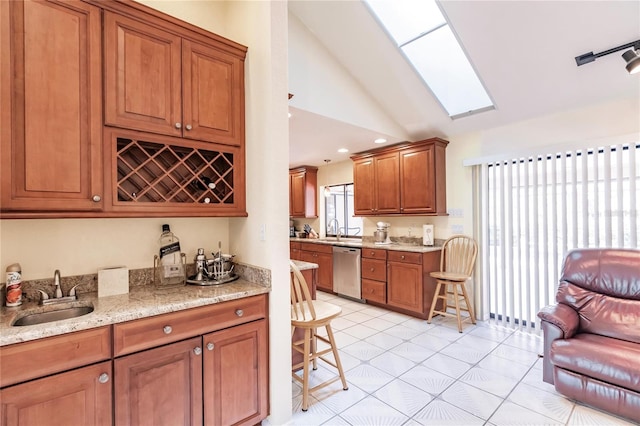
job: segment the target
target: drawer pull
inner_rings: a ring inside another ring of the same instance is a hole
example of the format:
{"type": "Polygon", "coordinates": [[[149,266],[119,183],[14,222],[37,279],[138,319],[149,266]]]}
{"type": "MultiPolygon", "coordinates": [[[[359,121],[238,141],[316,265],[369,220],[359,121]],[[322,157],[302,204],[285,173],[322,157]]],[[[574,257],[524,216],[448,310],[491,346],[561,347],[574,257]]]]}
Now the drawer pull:
{"type": "Polygon", "coordinates": [[[163,332],[168,335],[169,334],[172,332],[172,327],[168,325],[167,325],[163,327],[163,332]]]}
{"type": "Polygon", "coordinates": [[[207,345],[207,349],[210,351],[212,351],[214,348],[214,344],[212,343],[208,343],[207,345]]]}
{"type": "Polygon", "coordinates": [[[195,355],[201,355],[202,351],[202,349],[198,346],[196,346],[193,351],[195,355]]]}
{"type": "Polygon", "coordinates": [[[405,255],[402,255],[401,258],[403,261],[405,259],[405,255]]]}
{"type": "Polygon", "coordinates": [[[244,313],[242,309],[237,309],[235,312],[235,313],[238,317],[242,317],[244,313]]]}
{"type": "Polygon", "coordinates": [[[373,272],[374,272],[375,268],[371,268],[370,271],[373,272]]]}
{"type": "Polygon", "coordinates": [[[104,384],[108,382],[109,380],[109,376],[107,373],[103,373],[99,376],[98,381],[102,384],[104,384]]]}

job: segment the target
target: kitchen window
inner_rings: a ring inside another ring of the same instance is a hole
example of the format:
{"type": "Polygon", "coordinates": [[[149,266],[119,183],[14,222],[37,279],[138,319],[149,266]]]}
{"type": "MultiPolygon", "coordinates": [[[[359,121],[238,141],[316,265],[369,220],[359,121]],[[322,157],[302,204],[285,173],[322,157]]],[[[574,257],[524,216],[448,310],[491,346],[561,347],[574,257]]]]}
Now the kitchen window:
{"type": "Polygon", "coordinates": [[[341,236],[361,238],[363,231],[363,222],[361,217],[354,217],[354,184],[348,184],[325,186],[324,190],[325,200],[325,214],[326,236],[337,236],[339,228],[341,236]]]}

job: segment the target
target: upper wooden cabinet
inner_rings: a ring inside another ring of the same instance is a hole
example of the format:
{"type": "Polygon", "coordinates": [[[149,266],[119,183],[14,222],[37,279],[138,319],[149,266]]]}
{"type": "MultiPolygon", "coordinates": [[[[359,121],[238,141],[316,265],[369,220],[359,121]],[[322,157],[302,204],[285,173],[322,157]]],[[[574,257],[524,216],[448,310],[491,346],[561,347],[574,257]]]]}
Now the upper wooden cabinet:
{"type": "Polygon", "coordinates": [[[181,34],[160,28],[152,21],[146,23],[107,11],[104,18],[105,26],[105,124],[167,135],[239,146],[244,144],[244,54],[232,54],[213,44],[209,45],[191,40],[181,34]]]}
{"type": "Polygon", "coordinates": [[[314,218],[317,217],[317,168],[310,166],[305,166],[289,170],[290,194],[290,217],[314,218]]]}
{"type": "Polygon", "coordinates": [[[399,156],[397,152],[391,152],[364,158],[359,160],[354,160],[354,211],[356,215],[374,215],[399,213],[401,197],[398,190],[399,180],[399,156]]]}
{"type": "Polygon", "coordinates": [[[1,203],[3,211],[98,211],[103,207],[102,142],[102,69],[100,8],[78,1],[1,1],[0,6],[1,57],[0,72],[2,187],[1,203]]]}
{"type": "Polygon", "coordinates": [[[48,217],[87,217],[246,216],[245,188],[244,63],[247,48],[134,1],[72,0],[0,0],[0,177],[0,217],[5,218],[48,217]]]}
{"type": "Polygon", "coordinates": [[[385,148],[355,155],[351,157],[354,163],[354,209],[356,215],[384,215],[407,214],[442,215],[446,214],[446,165],[445,150],[448,142],[437,137],[427,140],[411,143],[402,143],[385,148]]]}

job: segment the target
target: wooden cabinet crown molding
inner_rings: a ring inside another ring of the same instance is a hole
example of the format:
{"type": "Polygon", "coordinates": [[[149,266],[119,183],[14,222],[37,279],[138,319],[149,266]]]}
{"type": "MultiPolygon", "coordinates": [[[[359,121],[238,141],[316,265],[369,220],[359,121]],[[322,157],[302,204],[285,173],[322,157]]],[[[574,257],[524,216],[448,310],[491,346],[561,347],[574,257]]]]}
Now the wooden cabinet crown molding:
{"type": "Polygon", "coordinates": [[[188,31],[187,37],[193,40],[207,44],[214,40],[220,44],[218,48],[228,53],[235,55],[244,60],[248,48],[241,44],[186,22],[145,5],[132,0],[83,0],[84,2],[93,4],[103,9],[124,14],[128,17],[145,23],[150,15],[162,20],[154,23],[163,29],[181,35],[185,36],[184,31],[188,31]]]}
{"type": "Polygon", "coordinates": [[[446,147],[449,143],[449,141],[436,137],[414,142],[407,142],[409,141],[402,142],[385,147],[378,148],[373,150],[364,151],[350,156],[353,161],[365,159],[384,154],[395,152],[399,152],[408,149],[413,149],[431,145],[446,147]]]}

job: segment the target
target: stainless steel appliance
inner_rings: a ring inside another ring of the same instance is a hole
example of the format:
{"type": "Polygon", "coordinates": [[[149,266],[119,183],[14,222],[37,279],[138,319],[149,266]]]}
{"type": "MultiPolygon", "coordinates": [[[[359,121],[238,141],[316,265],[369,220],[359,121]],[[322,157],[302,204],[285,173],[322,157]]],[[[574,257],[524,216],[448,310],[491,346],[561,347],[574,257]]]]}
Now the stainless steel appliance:
{"type": "Polygon", "coordinates": [[[387,244],[391,244],[391,241],[389,237],[389,231],[390,223],[384,222],[377,222],[377,229],[374,233],[375,244],[383,245],[387,244]]]}
{"type": "Polygon", "coordinates": [[[362,301],[361,296],[361,249],[356,248],[333,246],[333,291],[340,295],[355,299],[362,301]]]}

